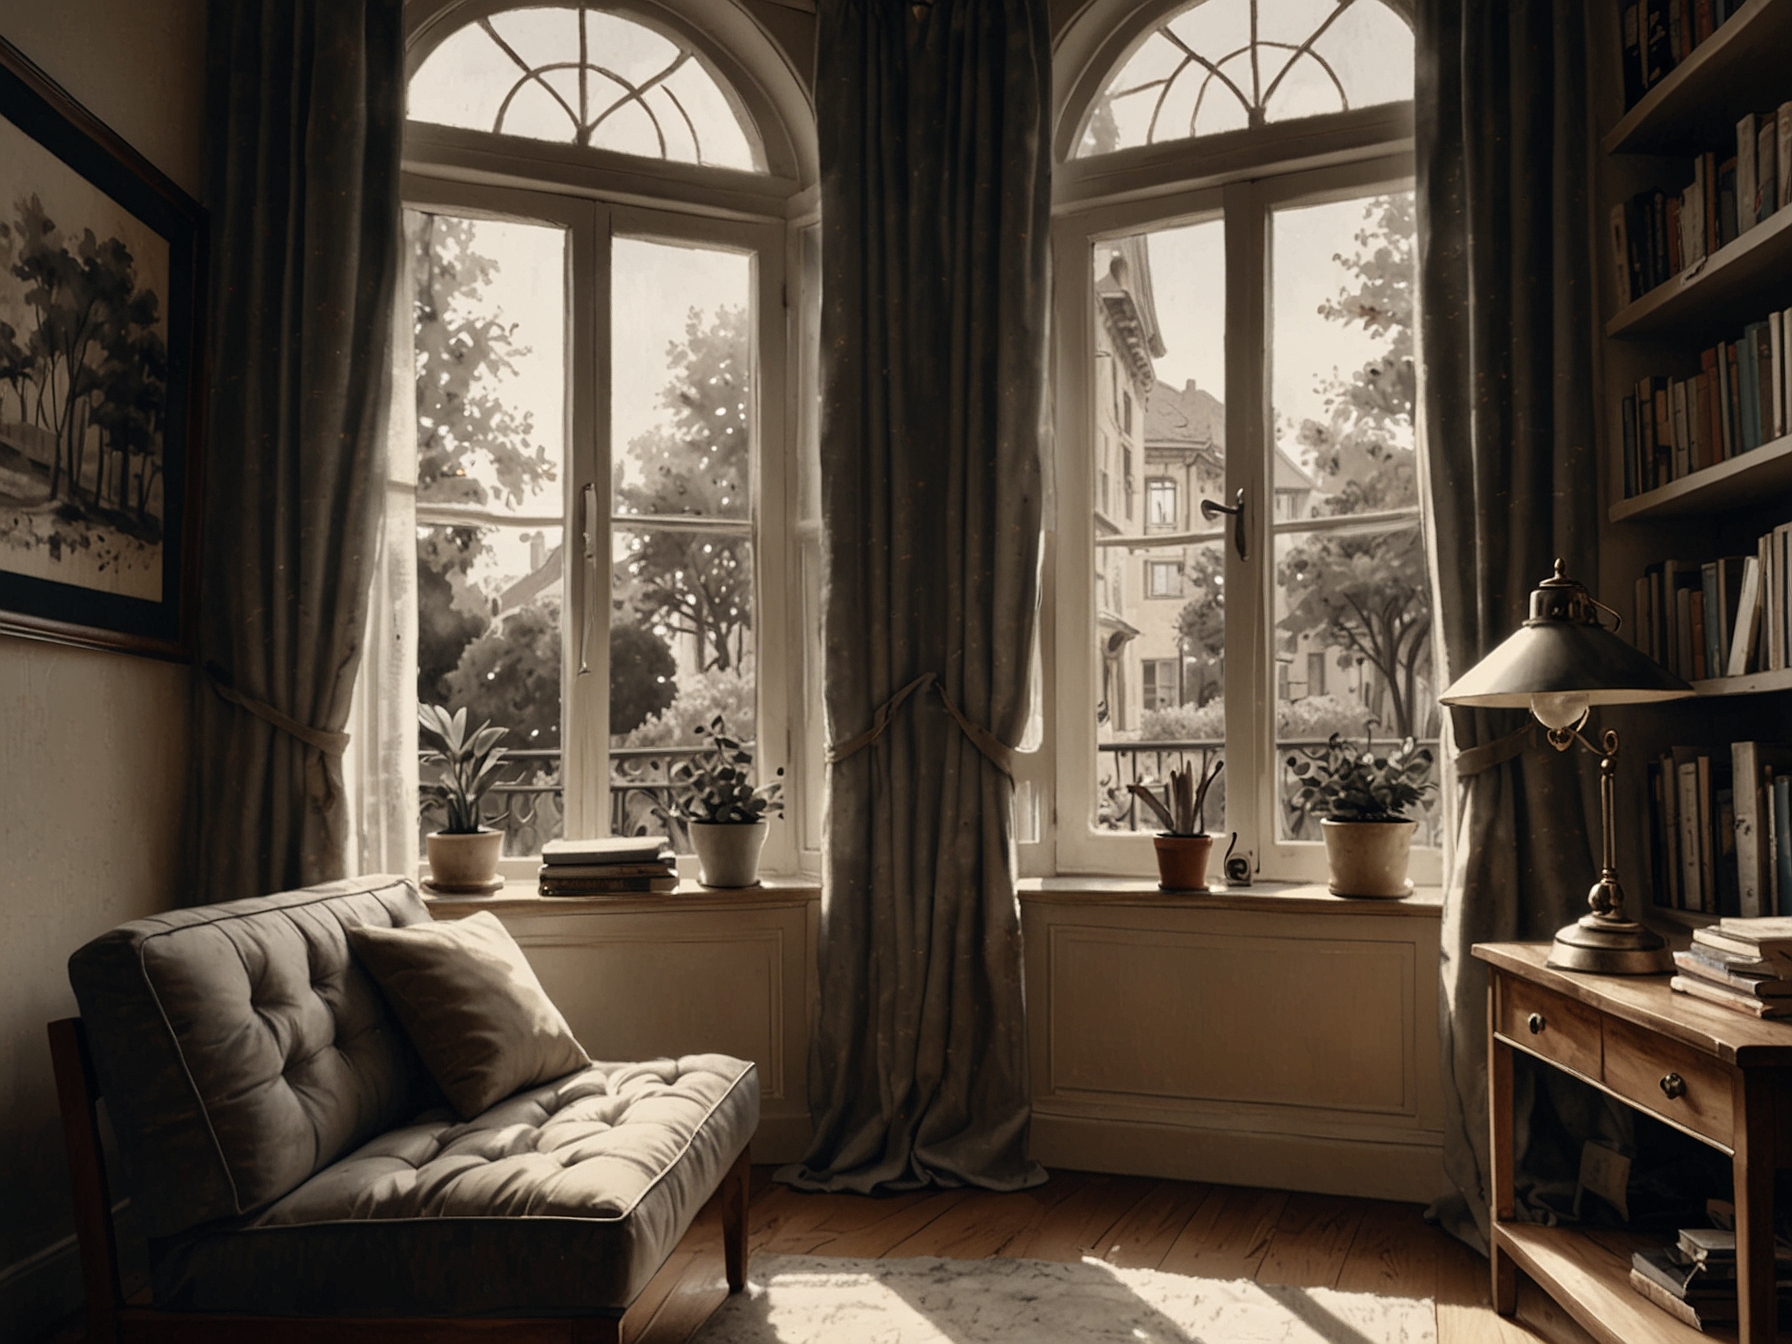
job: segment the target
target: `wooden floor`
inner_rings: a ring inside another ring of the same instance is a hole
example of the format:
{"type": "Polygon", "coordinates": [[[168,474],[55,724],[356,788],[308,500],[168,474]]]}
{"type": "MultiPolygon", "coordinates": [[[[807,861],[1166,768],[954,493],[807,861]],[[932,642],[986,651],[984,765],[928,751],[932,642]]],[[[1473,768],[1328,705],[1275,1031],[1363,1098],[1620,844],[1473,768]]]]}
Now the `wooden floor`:
{"type": "MultiPolygon", "coordinates": [[[[971,1191],[926,1192],[877,1198],[797,1193],[770,1182],[770,1168],[754,1168],[751,1252],[851,1257],[938,1256],[971,1259],[999,1256],[1075,1261],[1092,1254],[1118,1265],[1190,1275],[1436,1299],[1438,1344],[1580,1344],[1590,1338],[1527,1281],[1519,1314],[1531,1328],[1502,1319],[1490,1309],[1487,1261],[1424,1222],[1418,1205],[1133,1177],[1058,1172],[1039,1189],[1013,1195],[971,1191]]],[[[679,1344],[723,1298],[719,1227],[700,1222],[648,1290],[636,1319],[647,1323],[628,1344],[679,1344]]]]}
{"type": "MultiPolygon", "coordinates": [[[[1587,1344],[1590,1338],[1521,1275],[1520,1326],[1491,1311],[1486,1260],[1422,1221],[1418,1205],[1121,1176],[1058,1172],[1039,1189],[1011,1195],[972,1191],[929,1192],[883,1197],[799,1194],[770,1182],[770,1168],[754,1168],[751,1212],[751,1253],[860,1257],[938,1256],[971,1259],[996,1256],[1075,1261],[1092,1254],[1115,1264],[1196,1276],[1435,1298],[1439,1344],[1587,1344]]],[[[706,1215],[695,1225],[638,1303],[630,1321],[644,1323],[626,1344],[683,1344],[725,1297],[719,1220],[706,1215]]],[[[39,1344],[73,1344],[80,1339],[79,1323],[71,1322],[39,1344]]]]}

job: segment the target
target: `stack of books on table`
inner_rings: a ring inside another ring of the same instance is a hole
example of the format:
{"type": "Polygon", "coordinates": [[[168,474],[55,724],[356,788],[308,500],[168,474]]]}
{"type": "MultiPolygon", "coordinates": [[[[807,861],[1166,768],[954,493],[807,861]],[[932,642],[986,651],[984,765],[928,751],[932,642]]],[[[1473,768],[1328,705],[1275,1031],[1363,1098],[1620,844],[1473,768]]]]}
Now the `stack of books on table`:
{"type": "Polygon", "coordinates": [[[577,840],[555,840],[544,845],[538,887],[543,897],[577,897],[671,892],[677,885],[676,859],[665,835],[577,840]]]}
{"type": "Polygon", "coordinates": [[[1673,953],[1678,973],[1669,981],[1673,990],[1761,1018],[1792,1017],[1792,917],[1767,918],[1726,918],[1711,926],[1695,929],[1689,949],[1673,953]]]}
{"type": "MultiPolygon", "coordinates": [[[[1734,1231],[1714,1228],[1682,1228],[1676,1245],[1634,1251],[1629,1281],[1638,1292],[1679,1319],[1700,1330],[1738,1320],[1737,1260],[1734,1231]]],[[[1783,1238],[1776,1240],[1776,1279],[1780,1292],[1780,1314],[1785,1317],[1788,1288],[1792,1288],[1792,1249],[1783,1238]]]]}

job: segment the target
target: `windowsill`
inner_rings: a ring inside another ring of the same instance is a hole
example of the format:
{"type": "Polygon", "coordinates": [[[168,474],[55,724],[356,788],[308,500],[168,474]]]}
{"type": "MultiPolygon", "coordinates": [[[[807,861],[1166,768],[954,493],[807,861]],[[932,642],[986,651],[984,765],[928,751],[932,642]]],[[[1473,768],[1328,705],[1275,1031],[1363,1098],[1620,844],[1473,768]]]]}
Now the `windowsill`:
{"type": "Polygon", "coordinates": [[[1396,900],[1334,896],[1322,883],[1259,882],[1247,887],[1216,887],[1204,893],[1174,893],[1163,891],[1150,879],[1086,876],[1023,878],[1017,885],[1020,900],[1064,905],[1133,906],[1294,913],[1354,914],[1441,919],[1443,896],[1442,887],[1420,886],[1410,895],[1396,900]]]}
{"type": "Polygon", "coordinates": [[[707,888],[692,878],[682,878],[674,891],[663,893],[620,893],[573,897],[541,896],[535,878],[509,878],[502,890],[485,896],[456,896],[422,893],[425,905],[440,916],[453,917],[483,909],[502,912],[541,914],[598,910],[716,910],[818,901],[821,892],[818,879],[802,876],[764,877],[756,887],[735,889],[707,888]]]}

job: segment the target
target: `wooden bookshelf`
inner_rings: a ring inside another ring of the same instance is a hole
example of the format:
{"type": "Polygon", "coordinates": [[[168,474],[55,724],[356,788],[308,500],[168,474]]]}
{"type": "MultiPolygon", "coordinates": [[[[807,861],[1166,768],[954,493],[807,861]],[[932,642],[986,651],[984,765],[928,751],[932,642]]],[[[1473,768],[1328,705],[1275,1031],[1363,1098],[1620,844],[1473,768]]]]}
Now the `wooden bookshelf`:
{"type": "Polygon", "coordinates": [[[1792,690],[1792,669],[1778,669],[1739,676],[1698,680],[1690,683],[1698,696],[1726,696],[1747,695],[1792,690]]]}
{"type": "Polygon", "coordinates": [[[1665,339],[1701,344],[1734,336],[1743,325],[1792,304],[1792,207],[1783,208],[1709,256],[1625,306],[1606,323],[1605,335],[1621,339],[1665,339]]]}
{"type": "Polygon", "coordinates": [[[1785,99],[1787,54],[1792,51],[1792,0],[1750,0],[1615,124],[1601,142],[1605,153],[1695,154],[1725,142],[1722,137],[1734,135],[1735,122],[1750,111],[1769,111],[1785,99]]]}
{"type": "MultiPolygon", "coordinates": [[[[1747,507],[1778,496],[1792,500],[1792,435],[1786,435],[1741,455],[1691,473],[1656,489],[1612,503],[1607,515],[1612,522],[1645,521],[1677,517],[1709,516],[1747,507]]],[[[1792,207],[1783,213],[1792,218],[1792,207]]]]}
{"type": "Polygon", "coordinates": [[[1570,1312],[1577,1322],[1603,1344],[1707,1344],[1713,1340],[1737,1341],[1735,1326],[1704,1333],[1673,1318],[1638,1293],[1629,1283],[1630,1264],[1576,1227],[1503,1222],[1494,1230],[1502,1250],[1570,1312]]]}

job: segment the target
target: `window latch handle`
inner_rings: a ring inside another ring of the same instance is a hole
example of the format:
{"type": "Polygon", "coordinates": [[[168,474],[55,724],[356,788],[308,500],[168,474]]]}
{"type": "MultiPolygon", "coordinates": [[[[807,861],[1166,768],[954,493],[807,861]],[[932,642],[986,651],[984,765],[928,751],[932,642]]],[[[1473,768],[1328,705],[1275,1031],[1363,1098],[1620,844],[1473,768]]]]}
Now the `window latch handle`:
{"type": "Polygon", "coordinates": [[[589,674],[588,653],[592,623],[592,611],[596,578],[597,540],[597,501],[595,484],[586,483],[582,492],[583,514],[582,522],[583,558],[585,565],[582,619],[580,634],[580,652],[578,676],[589,674]]]}
{"type": "Polygon", "coordinates": [[[1219,515],[1230,515],[1233,519],[1233,538],[1236,551],[1240,560],[1248,559],[1246,531],[1246,492],[1241,486],[1235,493],[1235,502],[1230,506],[1205,498],[1200,501],[1200,511],[1203,518],[1212,523],[1219,515]]]}

